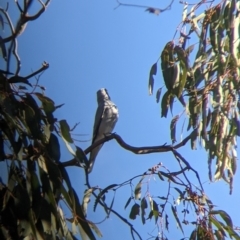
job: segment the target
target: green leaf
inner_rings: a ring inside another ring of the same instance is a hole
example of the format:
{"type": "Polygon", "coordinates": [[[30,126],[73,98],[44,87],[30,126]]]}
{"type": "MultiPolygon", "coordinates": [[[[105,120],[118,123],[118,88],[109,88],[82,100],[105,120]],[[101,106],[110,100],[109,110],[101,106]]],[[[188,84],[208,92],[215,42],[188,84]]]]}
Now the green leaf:
{"type": "Polygon", "coordinates": [[[83,228],[80,224],[78,224],[78,228],[80,233],[81,239],[82,240],[88,240],[87,234],[85,232],[83,228]]]}
{"type": "Polygon", "coordinates": [[[169,227],[167,226],[169,226],[168,215],[166,213],[165,218],[165,226],[168,231],[169,231],[169,227]]]}
{"type": "Polygon", "coordinates": [[[209,216],[209,221],[216,226],[219,230],[222,229],[223,229],[223,228],[220,222],[215,218],[210,215],[209,216]]]}
{"type": "Polygon", "coordinates": [[[48,144],[46,146],[49,156],[55,161],[58,162],[60,161],[61,152],[60,154],[60,147],[58,139],[56,135],[52,133],[51,132],[50,137],[48,144]]]}
{"type": "Polygon", "coordinates": [[[36,92],[34,93],[42,103],[43,108],[46,114],[49,114],[55,111],[55,105],[53,100],[45,96],[41,93],[36,92]]]}
{"type": "Polygon", "coordinates": [[[148,83],[149,89],[149,95],[152,95],[153,94],[154,80],[153,76],[151,74],[149,77],[149,85],[148,83]]]}
{"type": "Polygon", "coordinates": [[[215,237],[216,235],[217,240],[225,240],[225,238],[221,231],[219,230],[215,230],[214,233],[215,237]]]}
{"type": "Polygon", "coordinates": [[[31,201],[38,201],[41,196],[41,188],[37,173],[36,173],[35,169],[35,165],[34,164],[31,160],[27,160],[27,167],[28,165],[27,172],[27,179],[28,179],[27,183],[27,187],[28,193],[31,199],[31,201]]]}
{"type": "Polygon", "coordinates": [[[68,192],[65,188],[63,184],[61,184],[60,189],[62,196],[63,194],[64,199],[67,203],[70,208],[73,208],[72,201],[72,200],[68,192]]]}
{"type": "Polygon", "coordinates": [[[51,126],[50,124],[46,124],[42,126],[43,132],[42,137],[42,141],[44,144],[48,144],[50,139],[51,133],[51,126]]]}
{"type": "Polygon", "coordinates": [[[173,87],[172,81],[174,73],[174,60],[173,51],[174,43],[171,41],[165,45],[165,46],[161,54],[161,67],[164,80],[166,87],[169,90],[167,91],[171,91],[173,87]]]}
{"type": "Polygon", "coordinates": [[[174,188],[179,194],[182,200],[184,197],[184,192],[182,192],[179,188],[175,187],[174,188]]]}
{"type": "Polygon", "coordinates": [[[101,232],[97,226],[95,226],[97,225],[92,222],[89,222],[90,227],[93,229],[98,236],[99,237],[103,237],[102,233],[101,232]]]}
{"type": "Polygon", "coordinates": [[[108,210],[108,214],[107,217],[109,217],[114,203],[115,197],[115,193],[114,196],[112,199],[110,206],[108,210]]]}
{"type": "Polygon", "coordinates": [[[161,96],[161,94],[162,88],[159,88],[156,93],[156,101],[158,104],[161,96]]]}
{"type": "Polygon", "coordinates": [[[130,203],[132,199],[132,197],[129,197],[124,207],[124,209],[126,209],[130,203]]]}
{"type": "Polygon", "coordinates": [[[31,94],[27,93],[26,92],[25,97],[22,97],[22,100],[34,110],[36,117],[39,121],[40,124],[40,122],[42,117],[42,113],[41,110],[38,105],[34,98],[33,98],[31,94]]]}
{"type": "Polygon", "coordinates": [[[154,63],[151,68],[150,73],[150,75],[156,75],[157,73],[157,63],[154,63]]]}
{"type": "Polygon", "coordinates": [[[155,218],[155,222],[156,224],[160,213],[159,212],[158,204],[153,200],[152,202],[153,210],[153,214],[155,218]]]}
{"type": "Polygon", "coordinates": [[[149,90],[149,95],[152,95],[154,84],[154,80],[153,75],[156,75],[157,71],[157,63],[156,63],[152,65],[149,75],[149,86],[148,84],[149,90]]]}
{"type": "Polygon", "coordinates": [[[87,208],[89,201],[90,203],[90,198],[92,193],[94,189],[92,188],[85,190],[83,199],[82,204],[83,211],[85,218],[87,214],[87,208]]]}
{"type": "Polygon", "coordinates": [[[160,171],[158,171],[158,175],[160,179],[160,180],[164,181],[164,179],[160,171]]]}
{"type": "Polygon", "coordinates": [[[81,165],[81,163],[85,164],[86,167],[88,164],[88,160],[85,153],[84,152],[80,147],[76,146],[75,145],[76,149],[76,157],[81,165]]]}
{"type": "Polygon", "coordinates": [[[175,207],[171,206],[171,209],[174,216],[177,222],[177,224],[181,230],[183,234],[184,234],[184,233],[180,220],[179,220],[177,212],[175,207]]]}
{"type": "Polygon", "coordinates": [[[140,211],[140,205],[136,203],[132,206],[131,211],[129,217],[130,219],[135,220],[137,215],[139,215],[140,211]]]}
{"type": "Polygon", "coordinates": [[[138,199],[138,201],[141,197],[141,187],[142,183],[140,181],[135,188],[135,192],[134,190],[135,195],[135,199],[138,199]]]}
{"type": "Polygon", "coordinates": [[[60,120],[59,123],[60,123],[60,127],[62,136],[67,142],[72,143],[73,143],[73,141],[71,137],[70,130],[70,128],[66,120],[60,120]]]}
{"type": "Polygon", "coordinates": [[[148,207],[147,201],[145,196],[143,199],[142,197],[141,204],[141,208],[143,209],[147,209],[148,207]]]}
{"type": "Polygon", "coordinates": [[[7,60],[7,52],[5,44],[2,37],[0,35],[0,46],[3,58],[6,60],[7,60]]]}
{"type": "Polygon", "coordinates": [[[179,115],[176,115],[171,121],[170,126],[171,138],[173,145],[176,141],[176,124],[179,119],[179,115]]]}
{"type": "Polygon", "coordinates": [[[26,124],[25,127],[30,130],[30,132],[34,138],[41,139],[42,135],[42,134],[40,126],[40,119],[37,119],[36,115],[35,114],[35,110],[34,112],[33,108],[28,105],[23,103],[22,106],[23,114],[24,114],[23,118],[24,118],[26,124]]]}
{"type": "Polygon", "coordinates": [[[143,199],[142,197],[141,204],[141,215],[142,223],[145,224],[145,216],[144,218],[145,214],[145,208],[146,210],[148,206],[145,196],[143,199]]]}
{"type": "Polygon", "coordinates": [[[169,91],[168,91],[163,95],[161,103],[161,117],[165,117],[166,119],[168,111],[170,104],[171,95],[169,91]]]}
{"type": "Polygon", "coordinates": [[[227,226],[230,226],[232,229],[233,227],[232,219],[230,217],[225,211],[221,210],[214,210],[209,212],[211,213],[209,214],[216,215],[220,215],[222,219],[226,222],[227,226]]]}
{"type": "Polygon", "coordinates": [[[93,232],[92,232],[87,220],[86,220],[82,210],[82,207],[79,200],[77,195],[74,189],[72,189],[75,203],[76,209],[76,215],[78,216],[77,219],[78,223],[80,224],[84,231],[88,236],[91,240],[96,240],[95,236],[94,236],[93,232]]]}
{"type": "Polygon", "coordinates": [[[195,230],[193,230],[190,236],[189,240],[196,240],[197,234],[196,228],[195,230]]]}
{"type": "Polygon", "coordinates": [[[185,52],[187,55],[188,56],[189,56],[191,52],[192,52],[194,48],[194,44],[192,45],[190,45],[185,51],[185,52]]]}

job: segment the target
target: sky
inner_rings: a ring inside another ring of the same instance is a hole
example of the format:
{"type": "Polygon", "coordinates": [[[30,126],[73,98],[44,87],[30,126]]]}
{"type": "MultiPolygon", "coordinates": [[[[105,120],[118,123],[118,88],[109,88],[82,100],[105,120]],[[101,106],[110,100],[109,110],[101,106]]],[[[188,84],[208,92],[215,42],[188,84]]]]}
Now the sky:
{"type": "MultiPolygon", "coordinates": [[[[125,142],[133,146],[151,146],[171,143],[169,127],[172,116],[161,118],[160,105],[156,103],[155,98],[156,89],[164,86],[160,68],[156,77],[153,96],[148,95],[148,81],[149,71],[153,63],[157,61],[165,44],[172,40],[178,25],[181,21],[182,5],[175,1],[170,11],[166,11],[158,16],[145,12],[143,8],[138,8],[121,6],[115,10],[118,4],[113,0],[97,1],[93,0],[85,1],[70,0],[72,1],[52,1],[44,14],[34,22],[29,22],[25,32],[19,37],[18,50],[21,61],[21,76],[25,76],[40,68],[43,61],[49,62],[50,68],[41,76],[39,84],[46,87],[46,95],[52,99],[58,105],[64,103],[64,106],[56,111],[57,120],[66,119],[71,127],[79,123],[74,132],[73,138],[77,140],[75,144],[84,149],[90,147],[95,114],[97,106],[96,95],[97,90],[103,87],[107,89],[112,100],[117,106],[119,110],[119,118],[114,131],[122,137],[125,142]]],[[[160,162],[169,169],[177,169],[176,161],[170,153],[142,155],[136,155],[121,148],[116,141],[112,140],[104,144],[97,158],[93,171],[90,176],[90,182],[92,186],[98,186],[103,188],[113,183],[121,183],[137,175],[141,174],[160,162]]],[[[233,195],[229,196],[229,189],[227,184],[222,181],[211,183],[208,178],[207,163],[207,153],[199,145],[197,150],[190,150],[190,142],[178,151],[188,160],[192,167],[198,170],[206,193],[216,206],[228,212],[236,225],[240,226],[239,215],[235,209],[239,207],[239,172],[235,175],[233,195]]],[[[130,230],[112,214],[107,220],[98,225],[103,235],[103,239],[130,239],[130,230]]],[[[84,173],[81,168],[69,167],[68,171],[73,185],[81,200],[85,187],[84,173]]],[[[117,191],[114,208],[128,219],[130,207],[124,210],[124,206],[131,193],[131,187],[127,186],[117,191]]],[[[139,217],[134,221],[129,219],[145,240],[157,232],[153,221],[143,226],[139,217]]],[[[154,178],[150,178],[145,181],[150,183],[150,193],[164,195],[165,187],[160,184],[154,178]]],[[[88,218],[94,222],[101,222],[104,218],[104,213],[99,207],[96,213],[92,212],[93,199],[88,210],[88,218]]],[[[124,3],[134,3],[165,8],[170,2],[166,1],[129,1],[124,3]]],[[[183,237],[173,220],[170,224],[170,239],[179,239],[183,237]]],[[[62,142],[61,161],[70,160],[71,156],[62,142]]],[[[9,5],[9,12],[14,20],[17,15],[16,5],[12,1],[9,5]]],[[[173,111],[173,115],[181,114],[182,110],[177,104],[173,111]]],[[[177,141],[181,140],[181,123],[177,133],[177,141]]],[[[36,3],[29,12],[33,14],[38,7],[36,3]]],[[[180,123],[188,117],[183,115],[180,123]]],[[[191,227],[187,227],[186,238],[188,232],[191,227]]],[[[3,6],[8,1],[2,0],[3,6]]],[[[183,138],[188,135],[184,131],[183,138]]]]}

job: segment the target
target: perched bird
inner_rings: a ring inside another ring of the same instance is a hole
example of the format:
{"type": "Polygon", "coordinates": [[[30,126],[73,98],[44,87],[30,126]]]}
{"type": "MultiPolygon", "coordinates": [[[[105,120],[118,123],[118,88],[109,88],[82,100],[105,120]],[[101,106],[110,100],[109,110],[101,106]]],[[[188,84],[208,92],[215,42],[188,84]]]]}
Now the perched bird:
{"type": "MultiPolygon", "coordinates": [[[[105,88],[101,88],[101,89],[97,91],[97,95],[98,107],[96,112],[94,125],[93,134],[92,144],[101,139],[105,137],[106,134],[110,134],[113,130],[117,121],[119,116],[117,107],[116,106],[111,100],[109,95],[106,89],[105,88]]],[[[91,151],[89,161],[88,170],[87,168],[89,174],[92,171],[95,160],[97,155],[103,144],[100,144],[95,148],[91,151]]]]}

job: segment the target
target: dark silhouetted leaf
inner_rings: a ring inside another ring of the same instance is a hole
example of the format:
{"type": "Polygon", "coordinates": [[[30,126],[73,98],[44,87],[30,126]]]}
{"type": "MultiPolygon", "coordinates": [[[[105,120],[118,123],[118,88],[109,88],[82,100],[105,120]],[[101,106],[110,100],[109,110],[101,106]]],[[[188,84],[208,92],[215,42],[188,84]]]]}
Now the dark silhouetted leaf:
{"type": "Polygon", "coordinates": [[[168,231],[169,231],[169,227],[167,226],[169,226],[168,215],[166,213],[165,218],[165,226],[168,231]]]}
{"type": "Polygon", "coordinates": [[[4,142],[2,134],[0,134],[0,161],[3,161],[5,158],[4,146],[4,142]]]}
{"type": "Polygon", "coordinates": [[[129,197],[124,207],[124,209],[126,209],[130,203],[132,199],[132,197],[129,197]]]}
{"type": "Polygon", "coordinates": [[[154,64],[153,64],[150,71],[150,75],[156,75],[157,71],[157,63],[156,63],[154,64]]]}
{"type": "Polygon", "coordinates": [[[0,46],[3,58],[6,60],[7,60],[7,52],[5,44],[3,41],[2,37],[0,35],[0,46]]]}
{"type": "Polygon", "coordinates": [[[137,215],[139,215],[140,211],[140,205],[136,203],[132,206],[131,211],[129,217],[130,219],[135,220],[137,215]]]}
{"type": "Polygon", "coordinates": [[[195,230],[193,230],[190,236],[189,240],[196,240],[197,235],[197,231],[195,230]]]}
{"type": "Polygon", "coordinates": [[[170,104],[171,95],[170,94],[168,90],[163,96],[162,98],[161,105],[161,117],[165,117],[166,119],[168,111],[170,104]]]}
{"type": "Polygon", "coordinates": [[[88,164],[88,160],[84,152],[80,147],[76,146],[75,145],[76,149],[76,156],[80,164],[83,163],[86,167],[88,164]]]}
{"type": "Polygon", "coordinates": [[[52,133],[51,133],[49,141],[47,145],[46,144],[47,150],[49,155],[54,161],[59,162],[61,154],[60,151],[60,147],[58,139],[56,135],[52,133]]]}
{"type": "Polygon", "coordinates": [[[4,21],[2,15],[0,13],[0,25],[2,29],[3,31],[4,29],[4,21]]]}
{"type": "Polygon", "coordinates": [[[145,208],[146,210],[148,206],[147,203],[145,196],[141,201],[141,215],[142,223],[145,224],[145,216],[144,218],[145,214],[145,208]]]}
{"type": "Polygon", "coordinates": [[[175,209],[172,205],[171,207],[172,211],[175,218],[177,222],[178,227],[180,228],[183,234],[184,234],[184,232],[180,221],[177,214],[176,207],[175,209]]]}
{"type": "Polygon", "coordinates": [[[14,76],[9,79],[8,80],[9,83],[24,83],[32,87],[32,86],[26,78],[19,76],[14,76]]]}
{"type": "Polygon", "coordinates": [[[30,131],[34,138],[41,139],[42,133],[40,127],[40,120],[35,113],[34,109],[28,105],[26,104],[22,104],[23,111],[24,115],[24,119],[27,125],[26,124],[26,128],[30,129],[30,131]]]}
{"type": "Polygon", "coordinates": [[[185,51],[185,52],[187,55],[188,56],[189,56],[191,52],[192,52],[194,48],[194,44],[192,45],[190,45],[185,51]]]}
{"type": "Polygon", "coordinates": [[[179,193],[181,198],[184,198],[184,194],[179,188],[175,187],[173,188],[179,193]]]}
{"type": "Polygon", "coordinates": [[[115,197],[115,193],[114,196],[112,199],[110,206],[108,210],[108,212],[107,216],[109,217],[114,203],[115,197]]]}
{"type": "Polygon", "coordinates": [[[26,90],[28,89],[24,86],[20,85],[19,87],[18,85],[18,89],[21,90],[26,90]]]}
{"type": "Polygon", "coordinates": [[[164,181],[164,179],[160,171],[159,170],[158,175],[160,179],[160,180],[164,181]]]}
{"type": "Polygon", "coordinates": [[[161,94],[162,88],[159,88],[156,93],[156,101],[158,104],[161,96],[161,94]]]}

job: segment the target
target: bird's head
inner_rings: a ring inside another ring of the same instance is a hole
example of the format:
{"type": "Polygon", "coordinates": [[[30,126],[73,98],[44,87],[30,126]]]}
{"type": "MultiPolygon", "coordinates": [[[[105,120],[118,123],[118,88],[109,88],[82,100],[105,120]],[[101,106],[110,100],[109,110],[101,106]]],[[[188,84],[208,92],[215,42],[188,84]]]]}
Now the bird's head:
{"type": "Polygon", "coordinates": [[[98,90],[97,93],[97,101],[100,102],[104,100],[111,100],[107,90],[106,88],[102,88],[98,90]]]}

